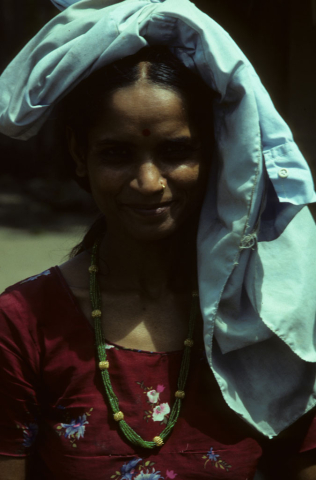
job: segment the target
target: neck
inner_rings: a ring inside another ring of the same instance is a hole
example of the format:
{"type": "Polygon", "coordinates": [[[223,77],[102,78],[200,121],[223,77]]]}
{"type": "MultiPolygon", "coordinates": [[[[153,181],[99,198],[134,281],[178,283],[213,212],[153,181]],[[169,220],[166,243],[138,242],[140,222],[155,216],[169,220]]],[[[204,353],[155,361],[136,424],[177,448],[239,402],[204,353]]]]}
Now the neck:
{"type": "Polygon", "coordinates": [[[120,238],[116,235],[111,235],[111,232],[107,232],[100,246],[99,253],[99,262],[101,270],[104,274],[103,279],[113,287],[119,289],[137,290],[148,296],[157,298],[167,290],[190,290],[192,286],[192,266],[195,259],[195,242],[196,232],[189,231],[184,229],[165,239],[157,241],[142,241],[124,236],[120,238]]]}

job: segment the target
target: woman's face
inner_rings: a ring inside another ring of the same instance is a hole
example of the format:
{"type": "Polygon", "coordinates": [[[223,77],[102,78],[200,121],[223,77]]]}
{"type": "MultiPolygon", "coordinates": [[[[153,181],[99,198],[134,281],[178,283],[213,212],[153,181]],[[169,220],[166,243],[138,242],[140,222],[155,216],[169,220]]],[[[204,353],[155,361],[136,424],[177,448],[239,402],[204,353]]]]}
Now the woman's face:
{"type": "Polygon", "coordinates": [[[195,125],[191,124],[185,103],[179,94],[141,80],[135,84],[116,91],[105,101],[94,125],[88,132],[88,147],[85,154],[81,153],[73,134],[70,138],[70,149],[77,166],[76,171],[79,176],[88,176],[92,194],[100,210],[106,217],[107,228],[110,234],[120,233],[142,240],[157,240],[168,236],[176,231],[194,212],[198,213],[205,190],[209,161],[195,125]]]}

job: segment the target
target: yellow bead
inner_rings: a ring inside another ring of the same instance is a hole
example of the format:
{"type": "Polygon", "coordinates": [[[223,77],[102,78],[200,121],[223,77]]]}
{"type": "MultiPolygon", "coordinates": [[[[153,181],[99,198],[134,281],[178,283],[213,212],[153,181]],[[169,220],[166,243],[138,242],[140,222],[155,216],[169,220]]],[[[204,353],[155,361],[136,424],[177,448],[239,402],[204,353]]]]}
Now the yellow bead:
{"type": "Polygon", "coordinates": [[[123,412],[120,411],[116,413],[113,416],[114,420],[116,421],[120,421],[124,419],[124,415],[123,412]]]}
{"type": "Polygon", "coordinates": [[[186,392],[182,391],[179,390],[175,392],[175,397],[178,398],[183,399],[185,397],[185,393],[186,392]]]}
{"type": "Polygon", "coordinates": [[[98,270],[99,270],[97,265],[91,265],[89,268],[89,272],[91,273],[96,272],[97,274],[98,270]]]}
{"type": "Polygon", "coordinates": [[[159,436],[155,436],[153,439],[154,443],[158,446],[162,446],[164,443],[161,437],[159,436]]]}
{"type": "Polygon", "coordinates": [[[102,312],[100,311],[102,310],[95,309],[97,310],[93,310],[91,314],[93,318],[97,317],[101,317],[102,312]]]}
{"type": "Polygon", "coordinates": [[[192,347],[194,345],[194,341],[191,339],[189,338],[184,341],[184,345],[188,347],[192,347]]]}
{"type": "Polygon", "coordinates": [[[104,370],[109,368],[109,361],[101,361],[100,360],[99,365],[100,370],[104,370]]]}

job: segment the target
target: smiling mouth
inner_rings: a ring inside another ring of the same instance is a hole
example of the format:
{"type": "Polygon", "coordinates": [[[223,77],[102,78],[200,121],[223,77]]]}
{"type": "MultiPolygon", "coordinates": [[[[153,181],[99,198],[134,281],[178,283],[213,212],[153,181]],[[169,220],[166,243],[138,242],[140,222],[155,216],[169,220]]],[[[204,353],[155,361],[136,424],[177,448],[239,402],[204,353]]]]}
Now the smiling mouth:
{"type": "Polygon", "coordinates": [[[166,202],[154,204],[123,204],[124,207],[126,207],[131,210],[137,214],[144,216],[157,216],[162,215],[168,212],[173,202],[169,201],[170,202],[166,202]]]}

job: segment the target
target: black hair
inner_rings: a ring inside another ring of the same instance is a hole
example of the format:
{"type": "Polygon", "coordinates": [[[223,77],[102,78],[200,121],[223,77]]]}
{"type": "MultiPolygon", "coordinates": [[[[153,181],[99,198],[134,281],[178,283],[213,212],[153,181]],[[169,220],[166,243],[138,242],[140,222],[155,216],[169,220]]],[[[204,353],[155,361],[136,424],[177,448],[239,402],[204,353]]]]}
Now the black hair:
{"type": "MultiPolygon", "coordinates": [[[[146,80],[152,83],[180,93],[187,105],[190,117],[201,133],[201,138],[208,144],[213,144],[212,111],[213,93],[200,77],[185,66],[178,58],[173,55],[167,46],[152,46],[143,48],[135,54],[118,60],[94,72],[75,87],[60,103],[57,114],[60,137],[64,144],[62,150],[66,153],[65,164],[68,174],[76,180],[82,188],[89,191],[88,178],[78,178],[75,173],[75,164],[68,151],[66,140],[66,126],[71,127],[78,143],[84,150],[87,146],[87,133],[98,117],[102,103],[99,98],[105,98],[118,89],[132,85],[140,78],[141,71],[138,65],[142,62],[146,62],[146,80]]],[[[106,230],[105,217],[101,215],[88,231],[83,240],[72,251],[70,255],[72,257],[92,247],[97,237],[103,234],[106,230]]]]}

